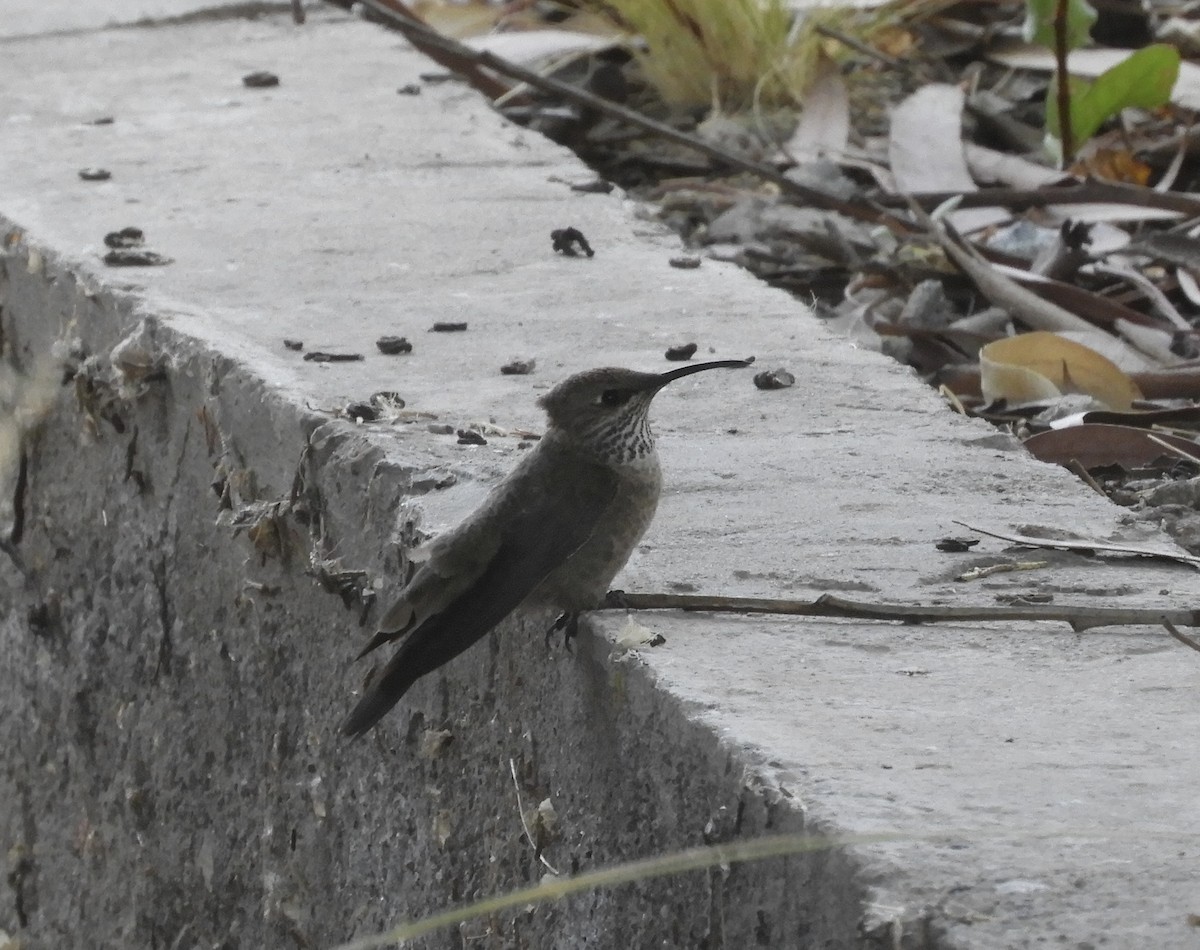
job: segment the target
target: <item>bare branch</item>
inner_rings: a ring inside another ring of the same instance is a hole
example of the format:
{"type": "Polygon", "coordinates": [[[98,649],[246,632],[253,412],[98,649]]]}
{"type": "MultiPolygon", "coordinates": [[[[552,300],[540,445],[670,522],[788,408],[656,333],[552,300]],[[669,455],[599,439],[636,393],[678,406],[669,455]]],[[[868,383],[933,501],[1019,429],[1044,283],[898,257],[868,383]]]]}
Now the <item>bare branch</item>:
{"type": "Polygon", "coordinates": [[[862,602],[825,594],[812,601],[678,594],[640,594],[626,592],[600,609],[614,609],[622,606],[635,610],[676,609],[688,611],[727,612],[889,621],[916,624],[935,622],[1000,621],[1057,621],[1067,623],[1077,632],[1099,627],[1111,626],[1172,624],[1189,627],[1200,627],[1200,611],[1183,609],[1150,609],[1047,605],[999,606],[929,606],[862,602]]]}

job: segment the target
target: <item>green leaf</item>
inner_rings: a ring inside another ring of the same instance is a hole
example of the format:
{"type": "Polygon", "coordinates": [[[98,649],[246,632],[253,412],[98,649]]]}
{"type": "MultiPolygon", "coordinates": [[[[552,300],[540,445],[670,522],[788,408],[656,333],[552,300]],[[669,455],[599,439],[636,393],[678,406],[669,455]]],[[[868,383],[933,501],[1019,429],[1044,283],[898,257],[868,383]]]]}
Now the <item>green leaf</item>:
{"type": "MultiPolygon", "coordinates": [[[[1024,26],[1024,36],[1026,41],[1040,44],[1054,50],[1056,46],[1054,23],[1059,0],[1027,0],[1027,11],[1024,26]]],[[[1096,12],[1086,0],[1066,0],[1068,49],[1078,48],[1090,42],[1089,30],[1097,17],[1096,12]]]]}
{"type": "MultiPolygon", "coordinates": [[[[1076,77],[1069,77],[1071,108],[1071,130],[1077,147],[1091,138],[1105,121],[1128,107],[1156,108],[1168,102],[1180,69],[1180,55],[1174,47],[1166,44],[1154,44],[1137,51],[1090,82],[1076,77]]],[[[1058,76],[1054,76],[1047,93],[1046,108],[1046,127],[1049,134],[1061,140],[1057,101],[1058,76]]]]}

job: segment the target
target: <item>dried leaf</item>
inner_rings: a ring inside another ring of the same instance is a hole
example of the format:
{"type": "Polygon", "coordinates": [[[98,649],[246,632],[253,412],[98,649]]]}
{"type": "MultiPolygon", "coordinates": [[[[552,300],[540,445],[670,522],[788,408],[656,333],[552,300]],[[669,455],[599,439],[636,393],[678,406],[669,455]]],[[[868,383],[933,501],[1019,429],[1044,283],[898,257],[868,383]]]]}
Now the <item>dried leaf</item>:
{"type": "Polygon", "coordinates": [[[1004,398],[1010,405],[1052,401],[1065,394],[1080,393],[1089,395],[1113,409],[1128,409],[1133,401],[1142,397],[1133,380],[1110,360],[1090,347],[1050,332],[1033,332],[990,343],[980,350],[981,387],[985,398],[989,403],[1004,398]]]}
{"type": "Polygon", "coordinates": [[[967,141],[963,146],[965,158],[970,172],[975,180],[987,183],[997,183],[1016,188],[1033,189],[1054,185],[1063,181],[1063,173],[1021,157],[987,148],[967,141]]]}
{"type": "MultiPolygon", "coordinates": [[[[957,86],[933,83],[921,88],[900,103],[893,111],[889,131],[888,155],[897,190],[910,193],[951,191],[968,193],[978,190],[968,168],[961,143],[961,115],[965,99],[963,91],[957,86]]],[[[1008,219],[1011,215],[1007,209],[993,207],[965,209],[952,212],[948,218],[959,231],[968,232],[1008,219]]]]}
{"type": "Polygon", "coordinates": [[[1120,412],[1108,410],[1091,410],[1070,419],[1063,419],[1050,424],[1055,428],[1064,428],[1069,425],[1092,424],[1107,424],[1149,429],[1158,426],[1200,426],[1200,406],[1183,406],[1173,408],[1120,412]]]}
{"type": "Polygon", "coordinates": [[[893,112],[889,132],[889,159],[898,190],[911,193],[941,191],[975,191],[976,187],[967,167],[961,148],[961,117],[964,101],[964,92],[957,86],[935,83],[924,86],[901,102],[893,112]]]}
{"type": "Polygon", "coordinates": [[[1075,460],[1087,469],[1116,465],[1128,470],[1149,468],[1163,458],[1170,457],[1170,453],[1150,437],[1153,436],[1194,455],[1200,452],[1200,445],[1187,439],[1131,426],[1089,423],[1063,428],[1053,428],[1026,439],[1023,446],[1037,459],[1066,466],[1075,460]]]}
{"type": "Polygon", "coordinates": [[[1182,267],[1176,270],[1175,274],[1180,290],[1193,306],[1200,306],[1200,284],[1197,280],[1195,271],[1191,269],[1182,267]]]}
{"type": "Polygon", "coordinates": [[[814,81],[805,94],[803,108],[795,131],[787,143],[786,151],[799,160],[844,152],[848,144],[850,131],[850,107],[848,90],[837,66],[826,57],[821,57],[814,81]]]}
{"type": "Polygon", "coordinates": [[[1188,234],[1169,232],[1151,232],[1142,235],[1123,249],[1123,253],[1130,254],[1144,255],[1156,261],[1170,263],[1200,271],[1200,239],[1188,234]]]}
{"type": "Polygon", "coordinates": [[[1141,186],[1147,186],[1151,172],[1150,166],[1136,158],[1128,149],[1101,148],[1077,160],[1071,167],[1071,172],[1082,177],[1090,177],[1113,181],[1132,183],[1141,186]]]}

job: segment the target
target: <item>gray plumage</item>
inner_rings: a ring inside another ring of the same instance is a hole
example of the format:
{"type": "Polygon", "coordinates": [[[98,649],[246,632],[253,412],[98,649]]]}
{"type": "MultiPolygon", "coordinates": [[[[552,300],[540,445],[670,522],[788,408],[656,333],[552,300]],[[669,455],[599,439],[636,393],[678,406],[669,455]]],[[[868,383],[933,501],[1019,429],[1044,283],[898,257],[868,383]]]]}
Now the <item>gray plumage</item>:
{"type": "Polygon", "coordinates": [[[554,607],[569,614],[597,607],[653,518],[661,489],[661,474],[647,415],[654,395],[672,380],[708,369],[747,366],[747,361],[726,360],[686,366],[660,375],[613,368],[591,370],[568,378],[537,400],[550,419],[546,434],[472,515],[413,555],[422,562],[359,657],[404,636],[400,648],[372,682],[341,728],[346,735],[359,736],[371,728],[394,706],[415,681],[464,651],[520,606],[554,607]]]}

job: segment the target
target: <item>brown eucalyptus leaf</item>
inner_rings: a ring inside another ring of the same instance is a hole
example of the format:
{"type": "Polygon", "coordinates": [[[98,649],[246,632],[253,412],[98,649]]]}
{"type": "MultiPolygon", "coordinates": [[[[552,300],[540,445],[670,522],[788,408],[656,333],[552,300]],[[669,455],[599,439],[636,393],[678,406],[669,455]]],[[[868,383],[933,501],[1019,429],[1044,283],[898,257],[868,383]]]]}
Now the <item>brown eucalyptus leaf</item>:
{"type": "Polygon", "coordinates": [[[1058,429],[1051,429],[1028,438],[1023,444],[1032,455],[1040,460],[1066,466],[1075,461],[1087,469],[1116,465],[1128,470],[1149,468],[1161,459],[1170,457],[1171,453],[1161,445],[1152,440],[1151,436],[1178,447],[1192,455],[1200,454],[1200,444],[1187,439],[1131,426],[1091,423],[1058,429]]]}

